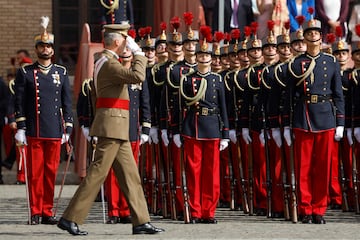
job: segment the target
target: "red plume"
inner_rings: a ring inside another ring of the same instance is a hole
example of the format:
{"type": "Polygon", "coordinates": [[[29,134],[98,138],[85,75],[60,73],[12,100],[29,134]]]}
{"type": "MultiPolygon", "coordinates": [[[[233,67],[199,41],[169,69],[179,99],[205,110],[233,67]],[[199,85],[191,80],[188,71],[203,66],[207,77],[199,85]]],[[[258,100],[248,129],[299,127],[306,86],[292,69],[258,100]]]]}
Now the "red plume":
{"type": "Polygon", "coordinates": [[[212,37],[211,30],[210,32],[206,37],[206,41],[210,43],[211,42],[212,42],[213,35],[212,37]]]}
{"type": "Polygon", "coordinates": [[[176,30],[177,32],[177,30],[180,26],[180,18],[177,16],[173,17],[170,21],[170,23],[173,27],[175,32],[176,30]]]}
{"type": "Polygon", "coordinates": [[[267,26],[269,31],[273,31],[274,25],[275,27],[275,22],[272,20],[268,20],[267,22],[267,26]]]}
{"type": "Polygon", "coordinates": [[[200,29],[200,33],[202,34],[203,38],[205,38],[207,41],[208,36],[211,35],[211,31],[212,31],[210,27],[205,25],[203,26],[201,26],[200,29]]]}
{"type": "Polygon", "coordinates": [[[193,13],[191,12],[184,12],[183,14],[183,18],[185,23],[187,26],[191,26],[191,25],[193,21],[193,13]]]}
{"type": "Polygon", "coordinates": [[[308,9],[308,13],[311,15],[313,15],[314,11],[314,8],[313,7],[309,7],[308,9]]]}
{"type": "Polygon", "coordinates": [[[128,31],[128,35],[132,37],[134,40],[136,37],[136,33],[135,29],[129,29],[128,31]]]}
{"type": "Polygon", "coordinates": [[[224,33],[224,43],[226,40],[227,43],[230,42],[231,38],[231,35],[228,33],[224,33]]]}
{"type": "Polygon", "coordinates": [[[330,44],[334,43],[336,39],[336,37],[334,33],[328,33],[326,36],[326,41],[330,44]]]}
{"type": "Polygon", "coordinates": [[[355,27],[355,31],[358,37],[359,36],[360,38],[360,24],[357,24],[355,27]]]}
{"type": "Polygon", "coordinates": [[[256,22],[252,22],[251,24],[251,28],[252,32],[254,35],[255,36],[256,36],[258,25],[258,23],[256,22]]]}
{"type": "Polygon", "coordinates": [[[151,26],[147,26],[146,28],[145,26],[145,35],[146,35],[150,36],[152,29],[152,27],[151,26]]]}
{"type": "Polygon", "coordinates": [[[247,39],[251,34],[251,27],[247,26],[245,26],[244,29],[244,33],[247,39]]]}
{"type": "Polygon", "coordinates": [[[232,31],[231,29],[230,35],[231,33],[231,38],[235,40],[238,40],[240,37],[240,30],[238,29],[233,29],[232,31]]]}
{"type": "Polygon", "coordinates": [[[138,33],[140,37],[140,38],[144,38],[146,35],[146,29],[147,28],[143,27],[138,29],[138,33]]]}
{"type": "Polygon", "coordinates": [[[223,32],[217,31],[214,33],[214,40],[215,42],[219,42],[224,39],[225,35],[223,32]]]}
{"type": "Polygon", "coordinates": [[[167,26],[166,22],[161,22],[160,25],[160,27],[162,31],[166,31],[167,27],[167,26]]]}
{"type": "Polygon", "coordinates": [[[342,28],[340,25],[336,26],[335,31],[336,38],[337,36],[340,40],[341,39],[343,35],[342,30],[342,28]]]}
{"type": "Polygon", "coordinates": [[[303,22],[304,24],[305,18],[303,15],[299,15],[297,16],[296,17],[296,21],[298,22],[299,26],[302,26],[303,22]]]}
{"type": "Polygon", "coordinates": [[[291,29],[290,28],[290,20],[287,20],[284,24],[284,28],[287,30],[291,29]]]}

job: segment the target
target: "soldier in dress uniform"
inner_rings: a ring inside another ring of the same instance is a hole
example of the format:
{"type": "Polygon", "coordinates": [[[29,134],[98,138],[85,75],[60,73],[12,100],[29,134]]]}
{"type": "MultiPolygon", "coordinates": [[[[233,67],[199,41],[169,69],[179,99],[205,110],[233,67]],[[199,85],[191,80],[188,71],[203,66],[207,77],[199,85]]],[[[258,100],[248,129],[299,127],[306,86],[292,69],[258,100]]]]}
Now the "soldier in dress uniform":
{"type": "Polygon", "coordinates": [[[134,26],[134,22],[133,5],[132,0],[104,0],[99,2],[102,4],[104,14],[103,14],[102,18],[102,22],[105,24],[112,24],[116,23],[118,24],[122,22],[123,21],[129,21],[130,25],[134,26]]]}
{"type": "Polygon", "coordinates": [[[296,17],[296,19],[299,25],[299,30],[298,28],[295,32],[291,32],[290,35],[290,45],[293,56],[296,56],[302,54],[306,51],[306,45],[303,40],[304,40],[302,25],[305,20],[305,17],[302,15],[300,15],[296,17]]]}
{"type": "Polygon", "coordinates": [[[287,91],[284,108],[284,137],[288,145],[292,143],[290,131],[290,120],[292,122],[294,137],[294,147],[296,155],[302,161],[296,161],[298,190],[298,210],[303,223],[311,223],[322,224],[326,223],[324,217],[327,207],[327,198],[329,189],[331,154],[333,150],[334,138],[338,141],[343,137],[345,120],[344,99],[343,95],[339,64],[334,56],[321,52],[321,23],[315,19],[311,19],[303,24],[304,40],[307,46],[307,52],[296,57],[289,62],[289,83],[287,87],[287,91]],[[289,120],[290,112],[290,103],[293,103],[293,117],[289,120]]]}
{"type": "MultiPolygon", "coordinates": [[[[129,139],[136,164],[139,165],[139,155],[140,145],[145,144],[148,140],[149,131],[151,126],[150,109],[148,86],[146,80],[141,83],[133,84],[128,84],[129,98],[130,99],[129,106],[129,139]]],[[[108,204],[108,214],[109,218],[107,222],[109,224],[124,223],[131,223],[130,211],[124,195],[117,181],[113,168],[111,168],[105,181],[106,197],[108,204]]],[[[129,49],[125,48],[123,52],[119,55],[121,60],[122,65],[128,69],[131,67],[133,57],[132,53],[129,49]]]]}
{"type": "Polygon", "coordinates": [[[18,131],[14,134],[18,144],[27,145],[27,155],[22,157],[27,157],[27,163],[29,187],[29,195],[31,215],[31,220],[29,224],[39,224],[41,219],[41,224],[56,224],[57,222],[52,211],[53,205],[55,181],[60,158],[61,144],[68,141],[73,125],[71,93],[69,81],[66,69],[62,66],[52,63],[51,60],[54,54],[54,35],[46,31],[49,20],[49,17],[42,17],[41,25],[44,29],[44,32],[35,36],[35,51],[39,59],[33,64],[25,66],[18,70],[15,81],[15,114],[18,131]]]}
{"type": "Polygon", "coordinates": [[[184,119],[182,122],[181,131],[184,143],[184,154],[186,158],[185,170],[188,187],[190,211],[191,215],[191,223],[207,223],[216,224],[215,213],[220,194],[219,164],[220,152],[228,146],[229,139],[228,126],[228,120],[226,110],[226,104],[224,84],[219,74],[210,72],[211,61],[212,45],[205,40],[197,46],[196,57],[198,64],[198,70],[183,76],[180,83],[180,91],[185,103],[183,106],[185,107],[184,119]]]}
{"type": "MultiPolygon", "coordinates": [[[[355,145],[354,148],[356,154],[359,150],[360,136],[360,92],[359,81],[360,83],[360,41],[353,41],[351,44],[351,58],[354,62],[354,66],[351,73],[352,77],[351,78],[353,88],[352,91],[352,107],[353,107],[351,119],[352,121],[353,134],[355,139],[354,142],[355,145]]],[[[358,38],[360,38],[360,24],[355,25],[355,32],[358,38]]],[[[354,206],[356,211],[359,203],[354,201],[354,206]]],[[[359,173],[359,167],[358,156],[357,159],[357,173],[359,173]]],[[[351,178],[352,184],[356,184],[353,178],[351,178]]],[[[358,192],[353,193],[358,195],[357,198],[359,198],[358,192]]],[[[351,186],[354,188],[354,185],[351,186]]],[[[354,161],[355,159],[351,159],[354,161]]]]}
{"type": "Polygon", "coordinates": [[[247,43],[247,54],[250,60],[250,66],[247,70],[245,75],[238,75],[239,86],[243,86],[244,91],[243,98],[243,102],[240,113],[239,125],[242,129],[242,136],[246,144],[252,144],[254,187],[254,200],[255,198],[254,206],[256,210],[256,214],[260,216],[265,216],[267,207],[266,176],[266,168],[265,149],[264,144],[261,144],[260,139],[264,139],[264,131],[260,131],[263,129],[262,113],[263,111],[261,97],[261,74],[265,65],[262,61],[262,41],[256,37],[257,22],[253,22],[252,25],[253,37],[247,43]]]}
{"type": "Polygon", "coordinates": [[[352,150],[351,146],[353,143],[352,128],[352,124],[351,120],[352,116],[352,91],[355,86],[351,76],[352,69],[347,67],[350,57],[350,51],[349,46],[346,42],[342,40],[342,30],[340,26],[336,28],[338,40],[333,43],[331,47],[333,55],[335,56],[340,65],[340,74],[341,76],[343,93],[345,101],[345,131],[347,137],[338,143],[342,145],[336,150],[343,151],[337,154],[333,152],[333,160],[331,169],[330,194],[329,192],[330,207],[333,209],[342,209],[343,206],[348,206],[349,209],[343,208],[343,210],[354,210],[354,198],[352,180],[352,150]],[[343,168],[339,170],[339,164],[342,164],[343,168]],[[341,189],[340,184],[341,181],[341,186],[345,189],[341,189]],[[343,199],[344,193],[346,197],[343,199]],[[343,204],[343,201],[348,201],[343,204]],[[344,175],[342,178],[340,174],[344,175]]]}
{"type": "Polygon", "coordinates": [[[214,44],[213,48],[212,57],[211,71],[215,73],[220,73],[222,70],[221,59],[220,61],[221,54],[220,47],[221,47],[220,43],[224,38],[224,33],[219,31],[214,33],[214,39],[213,44],[214,44]]]}
{"type": "MultiPolygon", "coordinates": [[[[164,88],[166,96],[162,95],[162,102],[164,102],[162,112],[166,112],[169,118],[167,127],[168,133],[172,134],[173,142],[171,143],[171,157],[168,161],[172,167],[174,187],[176,202],[176,212],[179,220],[183,221],[183,210],[184,206],[183,195],[181,187],[180,152],[181,143],[180,138],[180,133],[175,129],[178,129],[180,109],[179,107],[179,103],[181,99],[179,89],[180,80],[182,76],[192,71],[196,71],[197,67],[195,52],[199,37],[199,32],[190,28],[193,20],[193,16],[191,12],[185,12],[183,15],[185,23],[187,27],[186,31],[182,35],[182,41],[184,56],[183,60],[173,63],[169,66],[167,78],[164,88]]],[[[162,126],[161,129],[165,129],[162,126]]]]}
{"type": "Polygon", "coordinates": [[[153,234],[165,231],[157,228],[151,224],[138,171],[131,148],[129,140],[129,99],[128,84],[143,82],[145,79],[146,57],[132,37],[128,36],[128,30],[131,26],[127,23],[105,25],[104,40],[104,49],[95,63],[94,80],[95,89],[91,92],[96,95],[96,107],[95,116],[90,131],[90,135],[98,138],[94,159],[89,168],[88,173],[80,185],[58,223],[58,227],[69,232],[71,235],[87,235],[87,232],[79,229],[78,224],[82,224],[86,217],[100,188],[106,177],[111,167],[113,167],[116,176],[130,208],[133,228],[132,234],[153,234]],[[125,47],[129,48],[134,55],[134,63],[131,69],[125,69],[118,60],[119,56],[123,51],[125,47]]]}
{"type": "MultiPolygon", "coordinates": [[[[237,140],[235,127],[234,98],[234,77],[241,68],[240,61],[238,55],[238,44],[240,37],[240,29],[233,29],[230,33],[231,38],[231,42],[228,47],[228,57],[230,65],[228,70],[223,78],[226,88],[225,87],[226,104],[229,123],[229,135],[231,142],[228,151],[220,151],[220,176],[221,190],[220,207],[228,208],[230,207],[232,208],[236,206],[230,206],[231,201],[234,200],[239,207],[242,201],[237,199],[231,199],[230,197],[235,195],[235,189],[231,189],[231,184],[234,184],[234,179],[237,179],[233,173],[235,168],[231,166],[238,166],[233,160],[238,156],[236,144],[237,140]],[[233,195],[231,191],[233,191],[233,195]]],[[[242,195],[236,194],[237,197],[242,195]]]]}

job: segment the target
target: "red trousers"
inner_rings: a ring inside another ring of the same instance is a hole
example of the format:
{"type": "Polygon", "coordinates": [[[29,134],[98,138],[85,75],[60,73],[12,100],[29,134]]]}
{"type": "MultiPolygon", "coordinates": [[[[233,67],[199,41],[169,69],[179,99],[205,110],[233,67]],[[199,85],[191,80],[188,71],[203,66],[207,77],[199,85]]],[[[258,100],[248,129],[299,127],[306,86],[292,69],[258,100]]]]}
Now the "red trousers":
{"type": "Polygon", "coordinates": [[[330,173],[329,195],[328,199],[328,203],[333,204],[337,204],[341,205],[342,203],[342,192],[340,184],[339,165],[339,145],[340,143],[335,141],[331,158],[330,173]]]}
{"type": "Polygon", "coordinates": [[[27,148],[26,161],[28,172],[29,193],[30,201],[31,215],[53,216],[52,212],[54,196],[54,190],[57,171],[60,161],[61,139],[45,139],[28,137],[27,140],[28,144],[27,148]]]}
{"type": "MultiPolygon", "coordinates": [[[[108,216],[110,217],[114,216],[121,217],[125,217],[130,216],[130,210],[128,206],[127,201],[122,191],[121,190],[116,177],[112,168],[111,168],[106,179],[104,184],[106,197],[107,198],[108,206],[108,216]]],[[[131,142],[131,145],[135,161],[138,165],[139,143],[139,141],[135,142],[131,142]]]]}
{"type": "Polygon", "coordinates": [[[252,132],[252,140],[253,162],[253,166],[254,188],[254,207],[256,208],[267,209],[267,194],[266,189],[267,191],[266,180],[266,168],[265,149],[263,145],[261,145],[259,138],[259,132],[253,131],[252,132]]]}
{"type": "Polygon", "coordinates": [[[294,129],[295,141],[294,139],[295,154],[297,158],[296,163],[298,190],[298,207],[300,215],[310,215],[314,214],[319,215],[324,215],[327,208],[327,200],[329,189],[331,154],[333,153],[334,137],[335,131],[331,130],[316,133],[301,131],[303,130],[294,129]]]}
{"type": "Polygon", "coordinates": [[[184,138],[184,148],[186,159],[186,166],[185,166],[190,209],[192,218],[201,218],[205,219],[214,217],[217,204],[219,199],[220,193],[219,159],[220,159],[219,143],[220,143],[219,139],[213,140],[197,140],[193,138],[184,138]]]}

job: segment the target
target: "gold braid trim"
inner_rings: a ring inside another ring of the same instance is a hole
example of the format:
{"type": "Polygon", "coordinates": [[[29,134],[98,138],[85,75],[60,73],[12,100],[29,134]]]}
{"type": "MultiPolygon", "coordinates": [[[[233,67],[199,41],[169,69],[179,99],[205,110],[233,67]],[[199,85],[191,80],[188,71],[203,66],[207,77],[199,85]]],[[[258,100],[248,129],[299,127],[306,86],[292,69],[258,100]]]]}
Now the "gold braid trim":
{"type": "Polygon", "coordinates": [[[311,58],[311,62],[307,71],[300,75],[296,75],[293,70],[292,67],[292,65],[294,61],[297,58],[293,58],[289,63],[289,70],[292,75],[301,80],[297,82],[296,86],[299,86],[309,75],[311,79],[310,80],[311,84],[313,84],[314,78],[313,70],[316,64],[315,59],[316,58],[311,58]]]}
{"type": "Polygon", "coordinates": [[[194,97],[190,97],[186,95],[185,94],[183,90],[183,85],[186,78],[186,75],[185,75],[181,77],[180,82],[180,92],[183,97],[188,101],[190,101],[185,104],[188,106],[190,106],[194,104],[200,100],[200,99],[204,97],[206,92],[207,86],[207,80],[203,78],[202,77],[200,85],[198,91],[198,92],[194,97]]]}
{"type": "Polygon", "coordinates": [[[269,73],[269,69],[268,67],[270,66],[266,66],[263,70],[261,74],[261,80],[262,84],[266,87],[264,88],[271,90],[271,86],[268,85],[264,79],[264,73],[266,69],[267,73],[269,73]]]}
{"type": "Polygon", "coordinates": [[[153,78],[153,81],[156,86],[161,86],[163,85],[165,81],[158,82],[155,77],[156,73],[160,68],[162,66],[167,62],[161,62],[163,63],[158,63],[154,65],[151,69],[151,73],[153,78]]]}
{"type": "Polygon", "coordinates": [[[259,90],[261,88],[259,87],[255,87],[251,85],[250,72],[253,71],[254,73],[254,67],[256,67],[260,65],[261,65],[261,63],[258,63],[254,64],[250,67],[249,68],[247,71],[247,79],[248,85],[251,89],[255,90],[259,90]]]}
{"type": "Polygon", "coordinates": [[[239,70],[237,70],[234,75],[234,81],[235,85],[239,90],[243,92],[244,90],[245,89],[241,87],[237,80],[237,75],[238,77],[239,70]]]}
{"type": "Polygon", "coordinates": [[[352,78],[356,85],[358,85],[357,76],[358,78],[358,73],[357,73],[359,69],[360,71],[360,68],[356,68],[358,69],[354,69],[351,74],[352,76],[352,78]]]}
{"type": "Polygon", "coordinates": [[[119,8],[119,0],[113,0],[113,2],[110,6],[110,3],[108,6],[105,2],[104,4],[104,0],[100,0],[101,5],[105,8],[110,10],[106,13],[107,15],[114,12],[115,10],[119,8]]]}
{"type": "Polygon", "coordinates": [[[278,64],[275,68],[274,70],[274,74],[275,78],[279,84],[283,87],[286,87],[286,83],[285,85],[280,79],[278,75],[278,71],[282,72],[282,70],[281,66],[285,64],[286,63],[280,63],[282,64],[278,64]]]}
{"type": "Polygon", "coordinates": [[[230,71],[226,73],[224,77],[224,80],[225,86],[228,91],[231,91],[230,87],[228,83],[228,79],[229,79],[228,75],[232,72],[234,71],[230,71]]]}
{"type": "Polygon", "coordinates": [[[82,94],[85,96],[87,96],[86,90],[91,91],[91,88],[90,81],[94,80],[91,78],[87,78],[89,79],[84,79],[84,82],[83,80],[81,91],[82,89],[82,94]]]}
{"type": "Polygon", "coordinates": [[[15,94],[14,88],[15,84],[15,79],[11,79],[9,82],[9,85],[8,86],[10,91],[14,96],[15,94]]]}

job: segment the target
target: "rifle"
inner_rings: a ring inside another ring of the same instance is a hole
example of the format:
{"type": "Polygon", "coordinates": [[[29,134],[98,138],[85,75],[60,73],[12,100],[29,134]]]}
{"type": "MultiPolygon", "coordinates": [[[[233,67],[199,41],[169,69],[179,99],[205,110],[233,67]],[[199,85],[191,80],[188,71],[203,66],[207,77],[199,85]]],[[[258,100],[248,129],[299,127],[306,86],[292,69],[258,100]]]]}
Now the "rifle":
{"type": "MultiPolygon", "coordinates": [[[[254,215],[254,199],[253,180],[253,160],[252,143],[248,143],[250,144],[247,144],[248,152],[248,172],[249,180],[248,185],[249,183],[249,215],[252,216],[254,215]]],[[[251,105],[249,105],[249,133],[251,129],[251,124],[252,110],[251,105]]]]}
{"type": "Polygon", "coordinates": [[[262,119],[264,138],[265,144],[264,144],[266,163],[266,176],[267,196],[267,217],[270,218],[272,217],[272,204],[271,200],[272,194],[272,182],[270,168],[270,158],[269,153],[268,138],[268,134],[266,120],[266,116],[265,111],[264,104],[262,104],[262,119]]]}
{"type": "Polygon", "coordinates": [[[290,186],[287,182],[287,162],[285,150],[285,141],[282,133],[281,135],[282,143],[283,143],[281,147],[280,146],[281,156],[281,167],[282,183],[283,189],[284,209],[284,216],[285,220],[290,220],[289,201],[289,197],[288,190],[290,186]]]}
{"type": "Polygon", "coordinates": [[[147,176],[146,165],[146,161],[147,157],[146,156],[146,152],[147,144],[145,143],[141,145],[140,146],[140,153],[138,156],[139,161],[138,162],[139,172],[140,178],[142,182],[143,189],[145,198],[148,204],[149,196],[148,190],[147,186],[149,182],[149,178],[147,176]]]}
{"type": "MultiPolygon", "coordinates": [[[[182,188],[184,204],[183,214],[184,216],[184,223],[186,224],[190,223],[190,213],[189,196],[187,186],[186,176],[185,165],[184,152],[184,148],[185,147],[181,146],[180,153],[180,167],[182,184],[182,188]]],[[[178,94],[179,96],[179,129],[180,135],[182,132],[182,125],[183,119],[182,102],[181,94],[180,90],[178,94]]]]}
{"type": "Polygon", "coordinates": [[[230,185],[230,210],[235,210],[235,192],[236,178],[234,177],[233,170],[233,165],[232,161],[233,159],[231,143],[229,143],[228,150],[229,155],[228,160],[229,173],[230,185]]]}
{"type": "MultiPolygon", "coordinates": [[[[247,190],[245,184],[245,180],[243,171],[242,160],[239,143],[237,141],[236,145],[237,147],[237,151],[238,155],[236,156],[238,161],[239,167],[240,180],[242,196],[243,210],[245,214],[248,214],[249,212],[249,208],[247,194],[247,190]]],[[[238,108],[236,102],[236,89],[234,86],[233,91],[233,97],[235,112],[235,129],[237,129],[238,113],[238,108]]],[[[235,79],[234,77],[234,81],[237,81],[236,77],[235,79]]]]}
{"type": "MultiPolygon", "coordinates": [[[[298,218],[297,215],[297,205],[296,186],[295,172],[294,163],[294,151],[293,140],[290,146],[290,164],[291,184],[291,215],[292,221],[293,223],[297,223],[298,218]]],[[[289,126],[290,130],[290,135],[292,138],[293,134],[292,127],[293,107],[292,91],[290,88],[290,117],[289,115],[290,122],[289,126]]]]}
{"type": "Polygon", "coordinates": [[[151,202],[150,211],[154,214],[156,214],[157,210],[157,194],[159,190],[157,186],[157,182],[156,180],[161,178],[157,178],[157,175],[159,171],[158,166],[156,159],[156,155],[159,154],[158,155],[160,159],[160,152],[159,152],[156,154],[156,147],[155,143],[153,143],[150,145],[151,149],[151,178],[149,181],[149,182],[151,185],[151,199],[150,204],[151,202]]]}
{"type": "MultiPolygon", "coordinates": [[[[171,139],[169,140],[169,144],[167,147],[167,161],[166,168],[167,182],[166,193],[169,194],[170,198],[170,204],[171,218],[175,220],[176,218],[176,206],[175,202],[176,190],[174,186],[173,175],[173,170],[171,148],[171,139]]],[[[167,129],[169,129],[171,116],[168,97],[169,97],[168,87],[167,85],[165,86],[166,90],[166,109],[168,118],[167,123],[167,129]]],[[[168,217],[166,216],[164,215],[164,217],[168,217]]]]}
{"type": "Polygon", "coordinates": [[[340,166],[340,170],[339,168],[341,178],[340,180],[342,192],[342,208],[345,212],[349,211],[349,208],[347,196],[347,187],[345,174],[343,164],[343,157],[342,159],[343,148],[342,144],[344,144],[343,140],[341,139],[338,143],[338,157],[340,166]]]}

